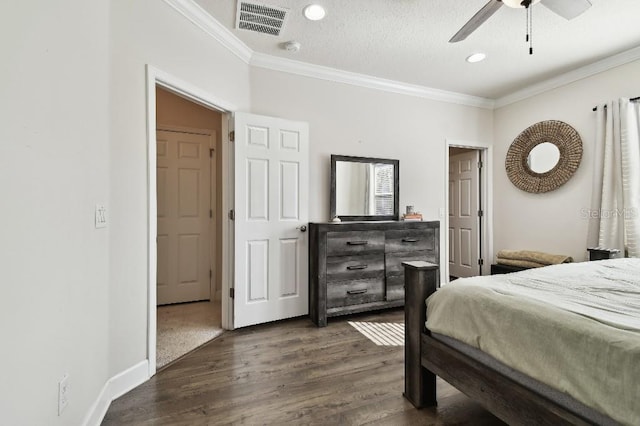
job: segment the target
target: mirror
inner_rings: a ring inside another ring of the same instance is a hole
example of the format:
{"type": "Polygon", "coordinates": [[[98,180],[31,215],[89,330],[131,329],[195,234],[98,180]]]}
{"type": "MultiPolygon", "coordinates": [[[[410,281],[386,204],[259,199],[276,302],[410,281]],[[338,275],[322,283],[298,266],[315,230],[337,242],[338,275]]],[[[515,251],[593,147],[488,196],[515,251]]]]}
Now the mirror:
{"type": "Polygon", "coordinates": [[[517,188],[530,193],[545,193],[556,189],[566,183],[573,175],[580,165],[582,154],[582,139],[576,130],[568,124],[557,120],[548,120],[536,123],[526,129],[518,135],[509,148],[505,160],[505,168],[509,179],[517,188]]]}
{"type": "Polygon", "coordinates": [[[331,218],[338,217],[342,220],[348,221],[367,220],[398,220],[399,204],[399,161],[395,160],[361,157],[331,155],[331,188],[330,211],[331,218]]]}
{"type": "Polygon", "coordinates": [[[527,160],[529,168],[533,171],[540,174],[545,173],[553,169],[557,165],[560,158],[560,152],[558,148],[555,144],[548,142],[543,142],[532,149],[529,154],[527,160]]]}

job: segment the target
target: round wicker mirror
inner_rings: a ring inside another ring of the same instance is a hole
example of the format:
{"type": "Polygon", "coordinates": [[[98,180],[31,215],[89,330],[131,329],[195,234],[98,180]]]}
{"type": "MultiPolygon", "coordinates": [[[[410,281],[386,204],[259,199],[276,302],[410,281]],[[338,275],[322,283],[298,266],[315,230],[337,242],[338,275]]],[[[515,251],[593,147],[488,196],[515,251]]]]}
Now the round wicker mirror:
{"type": "Polygon", "coordinates": [[[579,166],[582,156],[582,141],[576,130],[566,123],[555,120],[549,120],[534,124],[520,133],[510,146],[506,156],[505,165],[508,177],[515,186],[524,191],[532,193],[542,193],[554,190],[569,180],[579,166]],[[545,173],[538,173],[532,170],[529,164],[529,155],[535,147],[544,143],[552,143],[558,148],[559,158],[555,167],[545,173]]]}

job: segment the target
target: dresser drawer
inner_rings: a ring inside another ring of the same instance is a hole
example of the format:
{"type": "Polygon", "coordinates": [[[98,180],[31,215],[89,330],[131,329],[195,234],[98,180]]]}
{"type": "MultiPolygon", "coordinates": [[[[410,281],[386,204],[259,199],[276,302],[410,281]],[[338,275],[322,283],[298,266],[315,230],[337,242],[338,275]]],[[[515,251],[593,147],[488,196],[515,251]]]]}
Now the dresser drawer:
{"type": "Polygon", "coordinates": [[[359,280],[347,281],[342,281],[327,283],[327,308],[361,304],[384,300],[384,277],[359,280]]]}
{"type": "Polygon", "coordinates": [[[416,261],[420,260],[435,263],[437,262],[434,252],[428,251],[405,252],[389,253],[385,256],[386,280],[386,301],[404,299],[404,268],[401,262],[416,261]]]}
{"type": "Polygon", "coordinates": [[[404,275],[404,267],[402,266],[402,262],[413,261],[425,261],[433,263],[437,263],[436,255],[434,252],[426,250],[426,251],[405,252],[389,253],[385,254],[385,262],[386,274],[387,276],[398,275],[404,275]]]}
{"type": "Polygon", "coordinates": [[[352,256],[333,256],[327,257],[327,261],[326,265],[327,271],[327,282],[354,280],[369,278],[383,278],[385,273],[385,266],[384,253],[352,256]]]}
{"type": "Polygon", "coordinates": [[[388,276],[386,279],[386,300],[388,301],[399,300],[404,299],[404,274],[400,275],[388,276]]]}
{"type": "Polygon", "coordinates": [[[392,230],[386,231],[385,251],[388,253],[399,252],[409,252],[427,250],[435,250],[435,233],[434,229],[412,229],[410,230],[392,230]]]}
{"type": "Polygon", "coordinates": [[[352,255],[374,253],[383,253],[385,249],[385,236],[384,231],[352,231],[348,232],[327,232],[327,253],[332,256],[341,255],[352,255]]]}

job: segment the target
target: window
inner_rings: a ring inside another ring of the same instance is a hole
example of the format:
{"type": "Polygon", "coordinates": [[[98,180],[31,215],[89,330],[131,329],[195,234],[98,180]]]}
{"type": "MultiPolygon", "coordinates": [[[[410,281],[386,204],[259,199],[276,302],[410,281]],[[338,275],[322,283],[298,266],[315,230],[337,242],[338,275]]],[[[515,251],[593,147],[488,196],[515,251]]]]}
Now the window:
{"type": "Polygon", "coordinates": [[[387,164],[374,164],[374,179],[375,185],[374,189],[375,211],[375,215],[394,215],[394,169],[393,165],[387,164]]]}

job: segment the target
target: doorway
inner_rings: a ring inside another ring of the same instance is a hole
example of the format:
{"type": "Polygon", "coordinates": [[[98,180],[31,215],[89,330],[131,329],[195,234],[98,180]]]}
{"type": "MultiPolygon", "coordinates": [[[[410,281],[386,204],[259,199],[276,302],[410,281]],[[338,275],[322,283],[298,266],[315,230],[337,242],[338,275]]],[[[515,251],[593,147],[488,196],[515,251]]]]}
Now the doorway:
{"type": "MultiPolygon", "coordinates": [[[[247,164],[236,156],[233,142],[238,136],[235,131],[238,107],[155,67],[147,65],[147,180],[148,184],[147,199],[147,236],[147,274],[148,296],[147,362],[149,378],[156,374],[157,332],[157,311],[158,241],[157,146],[156,94],[160,88],[186,101],[220,113],[222,118],[220,137],[218,138],[219,158],[217,162],[218,192],[216,196],[220,201],[217,216],[217,222],[221,237],[218,241],[217,267],[219,271],[217,289],[220,293],[221,327],[225,330],[233,330],[235,325],[235,294],[234,275],[238,270],[234,257],[237,253],[235,239],[236,199],[247,199],[236,194],[238,176],[245,176],[247,164]],[[241,169],[235,166],[242,162],[241,169]]],[[[299,122],[304,125],[304,129],[288,129],[284,126],[277,135],[263,126],[245,128],[239,136],[245,135],[249,137],[249,145],[264,145],[266,133],[283,151],[302,152],[303,140],[308,140],[308,124],[299,122]]],[[[288,178],[296,170],[301,170],[301,165],[290,159],[282,162],[275,168],[284,173],[281,188],[272,187],[274,194],[283,189],[288,190],[295,187],[306,194],[306,185],[296,181],[288,178]]],[[[288,271],[298,271],[300,276],[306,277],[305,268],[293,268],[288,253],[294,245],[304,247],[287,240],[286,234],[279,247],[273,249],[287,253],[279,258],[288,271]]],[[[281,209],[282,219],[290,222],[297,235],[306,231],[306,218],[304,226],[294,221],[290,213],[295,210],[296,202],[274,203],[281,209]]],[[[267,183],[258,179],[261,161],[253,161],[257,166],[254,183],[267,183]]],[[[307,206],[300,204],[297,210],[301,217],[307,217],[307,206]]],[[[286,120],[270,117],[261,117],[284,125],[286,120]]],[[[308,256],[298,256],[301,261],[308,256]]],[[[261,205],[258,199],[255,206],[261,205]]],[[[290,201],[295,198],[286,198],[290,201]]]]}
{"type": "Polygon", "coordinates": [[[220,179],[216,186],[221,195],[218,207],[218,220],[220,224],[221,248],[217,255],[219,262],[219,284],[221,304],[221,325],[224,330],[233,329],[233,307],[230,291],[232,284],[233,254],[232,223],[228,216],[219,213],[230,211],[233,207],[232,157],[228,124],[231,111],[239,110],[237,106],[173,75],[147,64],[146,69],[147,143],[147,180],[148,184],[147,195],[147,286],[148,290],[147,313],[147,358],[148,376],[152,377],[156,373],[157,331],[157,183],[156,168],[157,164],[156,139],[156,92],[159,87],[210,110],[217,111],[224,117],[217,145],[219,149],[217,159],[218,171],[217,175],[220,179]]]}
{"type": "Polygon", "coordinates": [[[476,143],[448,140],[445,147],[446,180],[445,251],[447,259],[445,263],[446,271],[445,278],[449,281],[461,278],[482,275],[488,271],[485,261],[489,255],[492,242],[490,225],[492,213],[489,209],[491,196],[490,171],[491,147],[476,143]]]}
{"type": "Polygon", "coordinates": [[[223,114],[195,103],[160,87],[156,86],[156,166],[157,258],[156,363],[157,369],[165,366],[222,333],[221,310],[221,230],[222,224],[219,206],[222,191],[216,183],[220,182],[218,156],[223,114]]]}

